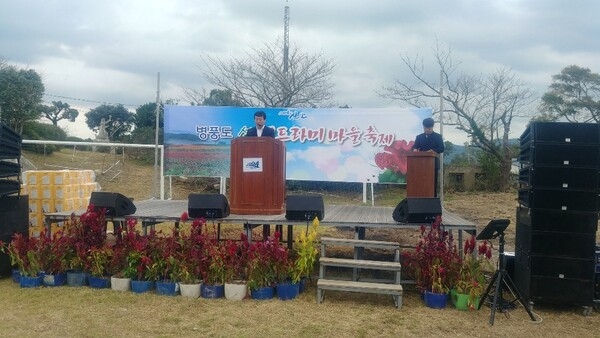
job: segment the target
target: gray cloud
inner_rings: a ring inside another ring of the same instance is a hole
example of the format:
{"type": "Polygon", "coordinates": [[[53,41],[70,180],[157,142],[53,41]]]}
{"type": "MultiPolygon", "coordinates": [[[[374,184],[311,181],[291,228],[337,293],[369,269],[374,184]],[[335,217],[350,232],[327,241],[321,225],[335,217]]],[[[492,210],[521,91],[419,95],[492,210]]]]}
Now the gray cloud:
{"type": "MultiPolygon", "coordinates": [[[[161,72],[162,98],[181,98],[181,87],[211,90],[198,69],[203,55],[223,57],[242,56],[253,48],[282,39],[284,0],[253,1],[245,0],[99,1],[25,0],[5,2],[0,13],[0,54],[12,63],[33,68],[43,75],[47,93],[92,101],[64,101],[87,108],[95,107],[100,102],[132,104],[131,108],[156,99],[156,73],[161,72]]],[[[494,0],[486,1],[464,0],[446,1],[350,0],[346,1],[290,0],[290,42],[306,51],[334,59],[338,65],[334,77],[338,103],[357,107],[381,107],[403,105],[377,97],[375,90],[397,79],[411,79],[400,59],[402,55],[423,57],[432,80],[437,78],[437,69],[432,59],[432,48],[437,41],[452,48],[454,60],[462,62],[461,71],[486,74],[502,66],[509,66],[541,95],[551,82],[551,76],[572,63],[600,73],[600,24],[595,17],[600,11],[600,2],[580,0],[571,1],[549,0],[494,0]]]]}

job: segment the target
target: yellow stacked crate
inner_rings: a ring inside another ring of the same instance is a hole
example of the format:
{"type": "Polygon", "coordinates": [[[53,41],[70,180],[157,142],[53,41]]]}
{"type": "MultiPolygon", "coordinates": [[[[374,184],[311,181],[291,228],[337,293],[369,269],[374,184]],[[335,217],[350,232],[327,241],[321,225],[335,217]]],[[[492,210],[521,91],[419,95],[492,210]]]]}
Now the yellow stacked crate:
{"type": "MultiPolygon", "coordinates": [[[[95,180],[95,173],[91,170],[69,170],[51,171],[36,170],[23,172],[23,191],[28,193],[29,197],[30,217],[30,234],[35,235],[39,235],[44,225],[44,213],[61,212],[70,212],[85,209],[89,203],[89,198],[92,191],[98,191],[99,187],[95,180]]],[[[50,225],[53,233],[64,226],[62,223],[54,223],[50,225]]]]}

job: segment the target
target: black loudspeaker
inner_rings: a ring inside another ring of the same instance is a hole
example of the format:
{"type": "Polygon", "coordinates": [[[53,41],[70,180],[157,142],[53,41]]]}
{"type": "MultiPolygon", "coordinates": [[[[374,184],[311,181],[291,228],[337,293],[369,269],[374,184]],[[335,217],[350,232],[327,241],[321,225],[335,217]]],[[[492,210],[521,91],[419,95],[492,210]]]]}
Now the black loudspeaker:
{"type": "MultiPolygon", "coordinates": [[[[6,196],[0,197],[0,241],[6,244],[11,243],[14,233],[19,233],[25,236],[29,236],[29,210],[28,195],[22,195],[20,196],[6,196]]],[[[0,252],[0,275],[8,275],[11,270],[11,263],[8,255],[0,252]]]]}
{"type": "Polygon", "coordinates": [[[532,209],[524,207],[517,207],[517,224],[530,227],[534,231],[544,231],[565,232],[576,233],[595,234],[598,227],[598,216],[597,212],[578,212],[557,210],[537,209],[532,209]]]}
{"type": "Polygon", "coordinates": [[[515,246],[519,249],[531,254],[586,259],[594,259],[594,252],[596,240],[596,233],[590,233],[557,232],[549,231],[537,231],[526,225],[518,223],[516,229],[515,246]]]}
{"type": "Polygon", "coordinates": [[[194,218],[217,219],[228,217],[230,214],[230,208],[226,197],[222,194],[195,194],[193,193],[188,196],[188,213],[189,217],[194,218]]]}
{"type": "Polygon", "coordinates": [[[600,129],[597,123],[580,123],[558,122],[531,122],[521,137],[522,141],[550,142],[559,143],[569,143],[573,144],[582,143],[595,144],[600,142],[600,129]]]}
{"type": "Polygon", "coordinates": [[[597,212],[598,208],[598,193],[595,191],[552,189],[523,188],[518,190],[518,199],[520,204],[530,208],[569,211],[592,212],[597,212]]]}
{"type": "Polygon", "coordinates": [[[396,222],[407,223],[430,223],[434,222],[436,217],[441,215],[442,213],[441,203],[439,198],[404,198],[396,207],[393,212],[392,217],[396,222]]]}
{"type": "Polygon", "coordinates": [[[539,143],[534,145],[522,146],[519,155],[519,160],[522,164],[526,163],[534,165],[564,166],[596,168],[600,160],[600,154],[598,145],[594,144],[590,145],[578,144],[548,144],[539,143]]]}
{"type": "Polygon", "coordinates": [[[600,176],[597,168],[582,168],[572,167],[530,166],[525,168],[520,169],[519,177],[519,181],[532,187],[541,188],[571,190],[590,190],[596,192],[599,190],[599,180],[600,176]]]}
{"type": "Polygon", "coordinates": [[[131,200],[119,193],[105,192],[92,192],[90,199],[90,204],[95,206],[95,210],[106,209],[106,216],[112,216],[110,217],[129,215],[135,213],[137,209],[131,200]]]}
{"type": "Polygon", "coordinates": [[[325,217],[324,208],[324,204],[322,196],[318,195],[289,195],[286,199],[286,210],[285,219],[290,220],[306,221],[313,220],[316,216],[321,221],[325,217]]]}

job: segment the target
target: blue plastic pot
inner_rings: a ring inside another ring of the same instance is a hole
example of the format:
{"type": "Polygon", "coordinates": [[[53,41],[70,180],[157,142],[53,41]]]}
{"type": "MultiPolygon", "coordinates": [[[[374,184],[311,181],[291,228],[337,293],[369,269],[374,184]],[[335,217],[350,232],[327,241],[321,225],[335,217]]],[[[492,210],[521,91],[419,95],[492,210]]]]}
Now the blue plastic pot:
{"type": "Polygon", "coordinates": [[[259,287],[261,288],[251,290],[251,297],[252,299],[261,300],[265,300],[272,299],[274,296],[274,288],[269,286],[270,287],[259,287]]]}
{"type": "Polygon", "coordinates": [[[223,284],[219,285],[210,285],[202,284],[201,287],[201,297],[204,298],[223,298],[224,296],[224,286],[223,284]]]}
{"type": "Polygon", "coordinates": [[[153,290],[156,284],[152,281],[132,280],[131,283],[131,291],[135,293],[144,293],[149,292],[153,290]]]}
{"type": "Polygon", "coordinates": [[[178,287],[177,283],[169,281],[157,281],[156,284],[156,293],[160,295],[172,296],[176,296],[177,295],[179,290],[178,287]]]}
{"type": "Polygon", "coordinates": [[[96,288],[101,289],[106,288],[110,288],[111,284],[110,283],[110,277],[105,277],[89,276],[88,281],[88,285],[92,288],[96,288]]]}
{"type": "Polygon", "coordinates": [[[88,283],[88,274],[80,271],[71,271],[67,272],[67,285],[70,286],[80,287],[81,286],[86,286],[88,283]]]}
{"type": "Polygon", "coordinates": [[[41,276],[32,277],[26,276],[21,276],[20,279],[19,284],[21,288],[34,288],[39,287],[43,285],[43,277],[41,276]]]}
{"type": "Polygon", "coordinates": [[[21,275],[20,271],[18,269],[14,269],[12,270],[12,274],[11,276],[14,283],[20,283],[20,279],[21,275]]]}
{"type": "Polygon", "coordinates": [[[67,274],[65,273],[58,273],[56,274],[44,274],[43,277],[43,284],[46,286],[52,287],[61,286],[65,285],[67,282],[67,274]]]}
{"type": "Polygon", "coordinates": [[[446,307],[448,300],[448,294],[446,293],[441,294],[439,293],[434,293],[427,291],[425,291],[424,296],[424,300],[427,307],[439,309],[444,308],[446,307]]]}
{"type": "Polygon", "coordinates": [[[289,300],[297,298],[297,297],[299,293],[299,285],[298,283],[286,282],[287,283],[282,283],[277,285],[277,295],[280,300],[289,300]]]}

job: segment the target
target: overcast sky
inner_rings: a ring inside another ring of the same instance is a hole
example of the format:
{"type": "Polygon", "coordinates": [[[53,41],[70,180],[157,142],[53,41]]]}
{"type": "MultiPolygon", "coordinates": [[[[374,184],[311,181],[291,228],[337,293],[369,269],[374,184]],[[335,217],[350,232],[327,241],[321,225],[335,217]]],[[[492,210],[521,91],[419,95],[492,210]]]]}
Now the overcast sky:
{"type": "MultiPolygon", "coordinates": [[[[46,90],[45,101],[62,100],[81,111],[76,125],[69,125],[69,133],[83,137],[95,136],[85,125],[83,116],[89,109],[104,103],[121,103],[133,111],[139,105],[156,100],[157,72],[161,74],[161,99],[183,98],[182,88],[212,89],[200,72],[201,56],[238,57],[265,43],[271,43],[283,37],[284,0],[107,0],[100,1],[21,0],[3,2],[0,8],[0,55],[16,66],[33,68],[42,75],[46,90]]],[[[462,63],[461,71],[474,74],[487,74],[501,67],[509,67],[540,95],[547,89],[553,75],[572,63],[600,73],[600,0],[443,0],[431,1],[371,0],[290,0],[290,44],[310,53],[320,53],[337,64],[333,77],[337,103],[357,108],[374,108],[407,105],[378,97],[375,91],[397,79],[412,81],[400,59],[403,55],[424,57],[432,81],[436,81],[439,72],[431,56],[436,41],[451,48],[453,59],[462,63]]],[[[446,140],[458,143],[466,141],[466,136],[448,129],[444,130],[446,140]]],[[[517,137],[524,131],[517,126],[512,136],[517,137]]]]}

